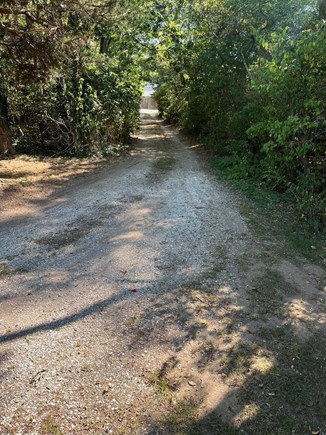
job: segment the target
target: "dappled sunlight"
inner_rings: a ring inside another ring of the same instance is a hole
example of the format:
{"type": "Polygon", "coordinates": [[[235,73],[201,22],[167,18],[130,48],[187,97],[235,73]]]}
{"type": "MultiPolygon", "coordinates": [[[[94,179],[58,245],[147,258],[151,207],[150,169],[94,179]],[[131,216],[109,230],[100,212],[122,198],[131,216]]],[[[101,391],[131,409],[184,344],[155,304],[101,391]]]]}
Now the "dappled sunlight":
{"type": "Polygon", "coordinates": [[[136,212],[132,212],[132,215],[129,217],[147,217],[152,211],[152,209],[150,208],[143,207],[141,208],[137,208],[136,212]]]}
{"type": "Polygon", "coordinates": [[[232,288],[229,286],[221,286],[220,288],[219,286],[218,293],[220,294],[224,294],[228,295],[232,292],[232,288]]]}
{"type": "Polygon", "coordinates": [[[326,364],[325,262],[320,240],[309,240],[310,226],[316,233],[324,228],[323,198],[325,111],[325,37],[326,1],[174,1],[62,1],[3,0],[0,9],[1,20],[0,147],[0,416],[0,434],[185,435],[326,435],[324,376],[326,364]],[[16,155],[20,152],[51,156],[40,158],[16,155]]]}
{"type": "Polygon", "coordinates": [[[252,403],[244,406],[244,408],[234,416],[231,420],[234,423],[235,427],[239,427],[247,422],[249,422],[253,420],[258,416],[261,411],[261,407],[256,403],[252,403]]]}
{"type": "Polygon", "coordinates": [[[44,285],[54,285],[58,286],[66,284],[69,281],[70,277],[70,273],[67,271],[61,270],[59,273],[54,271],[50,272],[48,272],[46,276],[44,278],[44,285]]]}
{"type": "Polygon", "coordinates": [[[268,357],[266,356],[262,356],[256,355],[251,358],[251,369],[261,374],[265,375],[269,372],[270,372],[273,367],[275,364],[275,359],[272,354],[268,357]]]}
{"type": "Polygon", "coordinates": [[[189,146],[189,149],[196,149],[204,147],[203,146],[203,144],[199,143],[194,145],[189,146]]]}
{"type": "Polygon", "coordinates": [[[19,156],[9,160],[0,160],[0,219],[2,223],[8,222],[14,223],[16,219],[29,217],[36,218],[40,216],[45,209],[51,207],[57,203],[64,202],[64,196],[58,197],[57,192],[60,188],[64,187],[69,180],[89,174],[96,171],[107,163],[99,158],[85,159],[73,159],[64,161],[59,159],[43,158],[44,159],[26,156],[19,156]]]}
{"type": "Polygon", "coordinates": [[[149,115],[149,116],[153,117],[157,117],[159,115],[159,111],[155,109],[147,109],[141,108],[140,111],[140,115],[145,117],[149,115]]]}
{"type": "Polygon", "coordinates": [[[119,241],[124,240],[134,241],[139,240],[143,237],[143,233],[139,231],[130,231],[125,233],[124,233],[110,239],[111,242],[119,241]]]}
{"type": "MultiPolygon", "coordinates": [[[[62,195],[53,208],[47,201],[39,209],[38,220],[18,251],[6,261],[0,282],[1,294],[0,342],[20,353],[22,360],[29,363],[22,370],[26,391],[34,392],[33,376],[45,367],[47,378],[57,380],[57,366],[68,385],[74,384],[78,403],[82,394],[92,394],[91,405],[104,415],[115,415],[115,407],[130,423],[134,405],[153,433],[160,433],[179,410],[192,416],[187,424],[190,433],[222,433],[226,421],[244,432],[256,424],[259,429],[266,416],[276,424],[301,406],[303,415],[314,418],[314,409],[303,405],[302,392],[311,398],[320,395],[317,376],[322,357],[318,345],[323,318],[312,302],[321,295],[319,288],[307,293],[319,279],[319,271],[298,291],[281,274],[254,258],[250,279],[248,267],[244,278],[237,262],[239,252],[248,253],[239,238],[247,234],[243,221],[230,218],[222,204],[226,197],[212,194],[205,200],[203,193],[192,190],[197,178],[191,174],[191,164],[179,178],[178,172],[185,161],[177,160],[177,153],[185,148],[177,141],[166,140],[175,133],[152,134],[151,126],[135,148],[135,156],[129,156],[126,165],[114,165],[112,178],[99,179],[80,190],[62,195]],[[158,413],[145,413],[157,402],[162,403],[158,413]],[[130,397],[125,397],[125,385],[132,385],[130,397]],[[81,202],[86,195],[91,195],[91,201],[81,202]],[[120,177],[115,184],[115,170],[119,171],[120,177]],[[13,307],[19,322],[12,317],[13,307]],[[297,333],[305,328],[310,334],[297,333]],[[69,218],[61,219],[69,210],[69,218]],[[96,197],[98,188],[102,194],[96,197]]],[[[69,403],[73,391],[55,383],[52,390],[46,390],[47,382],[38,381],[50,399],[64,390],[68,396],[58,406],[69,403]]],[[[17,226],[13,226],[7,243],[14,246],[17,226]]],[[[0,375],[9,384],[12,375],[10,371],[0,375]]],[[[207,187],[204,176],[198,181],[207,187]]]]}
{"type": "Polygon", "coordinates": [[[147,141],[155,139],[160,139],[158,140],[162,139],[162,136],[158,134],[156,135],[149,135],[151,136],[146,135],[145,137],[139,137],[139,140],[142,141],[147,141]]]}
{"type": "Polygon", "coordinates": [[[287,303],[285,307],[288,317],[294,321],[293,326],[300,326],[298,323],[302,321],[308,323],[313,323],[317,327],[326,326],[326,314],[320,311],[316,311],[316,306],[314,306],[310,303],[300,298],[296,298],[287,303]]]}
{"type": "MultiPolygon", "coordinates": [[[[78,276],[71,265],[66,271],[66,263],[62,257],[61,267],[46,267],[41,278],[28,273],[22,275],[21,285],[25,289],[20,294],[14,293],[16,311],[20,316],[20,329],[9,327],[2,331],[1,342],[8,342],[28,337],[32,340],[41,333],[62,330],[70,325],[81,325],[98,315],[101,326],[109,336],[121,330],[123,334],[119,343],[120,349],[129,349],[133,354],[133,364],[146,370],[146,355],[160,354],[153,369],[158,377],[164,379],[177,401],[193,400],[196,417],[195,427],[205,426],[221,415],[223,420],[231,421],[236,428],[243,428],[261,418],[274,401],[280,409],[278,413],[282,415],[282,404],[278,405],[279,393],[273,382],[279,370],[278,353],[268,340],[258,338],[246,305],[239,297],[238,288],[218,279],[212,288],[193,283],[198,277],[191,265],[180,265],[176,268],[163,270],[153,267],[152,260],[141,254],[151,242],[148,231],[148,221],[159,203],[159,199],[150,202],[135,194],[133,199],[120,201],[128,209],[122,214],[118,205],[115,215],[112,210],[109,223],[114,227],[118,221],[120,230],[108,239],[107,249],[100,252],[96,251],[96,228],[107,223],[100,215],[99,222],[83,220],[88,232],[79,241],[92,236],[94,247],[84,262],[84,272],[78,276]],[[170,275],[190,281],[179,288],[172,288],[165,278],[170,275]],[[138,298],[142,298],[144,309],[137,308],[132,318],[124,310],[125,304],[138,304],[138,298]],[[44,309],[37,317],[31,319],[29,313],[36,303],[44,309]],[[112,311],[121,311],[119,326],[111,322],[112,311]],[[239,396],[249,391],[252,396],[239,403],[239,396]],[[83,290],[78,288],[89,282],[87,299],[83,290]],[[51,311],[51,320],[47,317],[53,301],[57,303],[56,309],[51,311]],[[111,270],[111,280],[107,279],[106,271],[111,270]],[[77,304],[76,297],[84,302],[77,304]]],[[[284,303],[291,319],[321,324],[323,320],[313,313],[313,308],[301,298],[284,303]]],[[[57,226],[53,224],[45,232],[41,228],[42,238],[35,234],[35,240],[43,240],[45,246],[56,246],[56,255],[60,255],[60,251],[73,256],[78,252],[78,245],[66,245],[59,233],[54,240],[49,236],[57,226]]],[[[156,231],[172,228],[183,220],[179,215],[169,219],[155,220],[152,224],[156,231]]],[[[154,428],[157,421],[149,421],[154,428]]],[[[295,332],[296,326],[294,322],[291,326],[295,332]]]]}
{"type": "MultiPolygon", "coordinates": [[[[157,200],[151,201],[149,206],[139,197],[135,196],[126,201],[122,199],[118,205],[103,208],[103,217],[100,207],[97,219],[83,218],[69,224],[67,228],[60,227],[58,218],[52,219],[47,226],[41,226],[33,234],[33,249],[25,254],[20,273],[13,272],[10,282],[20,281],[20,292],[3,293],[3,302],[14,299],[17,312],[20,311],[20,324],[22,329],[3,336],[2,340],[8,341],[43,331],[62,327],[67,324],[77,322],[106,306],[105,293],[109,292],[121,297],[137,284],[139,292],[150,291],[150,284],[165,285],[161,270],[152,267],[152,259],[141,254],[152,242],[147,233],[148,221],[155,207],[161,203],[157,200]],[[111,223],[124,229],[108,239],[106,250],[97,251],[96,241],[89,244],[88,240],[94,237],[94,231],[106,225],[107,213],[111,223]],[[94,308],[87,309],[86,301],[82,313],[77,313],[75,307],[83,297],[85,291],[79,291],[79,285],[89,281],[88,304],[93,304],[94,308]],[[31,270],[24,270],[24,264],[35,262],[39,257],[39,250],[47,252],[48,258],[43,267],[41,262],[37,264],[37,275],[31,270]],[[42,304],[44,308],[37,318],[31,320],[29,311],[36,304],[42,304]],[[48,324],[42,320],[47,318],[48,310],[55,301],[57,305],[57,309],[52,311],[52,321],[48,324]],[[77,274],[78,266],[76,256],[82,258],[84,272],[77,274]],[[126,288],[122,290],[116,290],[113,281],[123,283],[126,288]],[[61,311],[68,305],[69,316],[61,317],[61,311]],[[108,268],[111,274],[111,283],[105,277],[108,268]],[[123,215],[120,215],[120,206],[127,207],[123,215]],[[121,271],[121,263],[128,272],[125,276],[121,271]],[[76,293],[81,297],[76,300],[76,293]],[[85,248],[80,249],[79,243],[85,248]]],[[[165,231],[181,223],[183,219],[176,215],[173,219],[162,219],[153,221],[152,228],[156,231],[165,231]]],[[[193,272],[192,266],[180,265],[176,277],[185,274],[191,279],[193,272]]]]}
{"type": "MultiPolygon", "coordinates": [[[[174,304],[173,299],[164,299],[159,306],[164,306],[174,324],[164,326],[171,330],[171,345],[174,341],[175,336],[179,336],[174,353],[164,365],[164,379],[176,389],[176,395],[181,404],[189,400],[193,401],[192,409],[196,416],[196,420],[188,425],[197,433],[201,433],[199,427],[214,427],[214,421],[219,418],[231,421],[236,428],[244,429],[253,423],[261,424],[266,413],[273,411],[276,421],[283,418],[290,406],[285,399],[288,381],[283,372],[292,371],[295,376],[299,376],[299,371],[307,368],[295,369],[301,358],[307,358],[305,347],[318,331],[318,325],[323,322],[308,304],[304,304],[302,300],[293,299],[290,306],[298,308],[307,316],[303,320],[313,326],[312,335],[306,338],[308,342],[302,341],[299,347],[298,343],[288,344],[275,342],[274,335],[265,340],[265,334],[288,334],[287,340],[295,340],[296,325],[292,323],[291,329],[284,333],[282,327],[278,330],[268,326],[263,330],[264,321],[259,322],[260,327],[253,327],[252,316],[247,312],[248,308],[238,301],[239,294],[236,288],[222,284],[213,290],[187,287],[181,288],[175,295],[178,305],[174,304]],[[288,361],[277,346],[291,353],[291,345],[294,352],[288,361]],[[180,332],[176,335],[175,328],[175,324],[179,325],[180,332]]],[[[302,380],[309,390],[306,394],[313,395],[313,388],[302,380]]],[[[147,340],[155,346],[155,333],[147,340]]],[[[156,304],[151,315],[157,317],[156,304]]],[[[319,349],[316,363],[321,354],[319,349]]],[[[309,355],[310,360],[315,357],[309,355]]]]}

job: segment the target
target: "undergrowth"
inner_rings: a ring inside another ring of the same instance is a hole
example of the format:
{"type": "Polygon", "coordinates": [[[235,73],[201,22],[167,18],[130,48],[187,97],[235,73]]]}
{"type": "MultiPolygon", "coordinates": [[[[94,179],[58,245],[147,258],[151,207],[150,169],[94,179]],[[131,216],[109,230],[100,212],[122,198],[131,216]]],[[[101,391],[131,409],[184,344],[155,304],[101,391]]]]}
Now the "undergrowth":
{"type": "Polygon", "coordinates": [[[247,204],[243,205],[245,214],[249,217],[248,222],[257,231],[265,233],[267,228],[269,235],[274,236],[278,239],[284,241],[288,241],[287,246],[291,248],[298,253],[307,257],[314,261],[321,262],[325,257],[325,226],[320,216],[322,214],[316,212],[312,209],[303,214],[303,203],[299,208],[298,204],[289,192],[279,192],[270,188],[262,181],[253,175],[247,174],[244,176],[236,167],[231,165],[229,161],[226,163],[223,157],[218,157],[213,162],[213,167],[219,178],[228,180],[232,187],[239,191],[250,200],[251,204],[247,204]]]}

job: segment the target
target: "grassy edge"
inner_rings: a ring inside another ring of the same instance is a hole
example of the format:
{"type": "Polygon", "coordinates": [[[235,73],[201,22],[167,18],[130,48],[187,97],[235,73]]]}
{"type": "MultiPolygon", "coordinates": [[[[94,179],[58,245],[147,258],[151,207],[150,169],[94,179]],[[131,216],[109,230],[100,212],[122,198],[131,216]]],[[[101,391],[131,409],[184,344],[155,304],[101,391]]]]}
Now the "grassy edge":
{"type": "MultiPolygon", "coordinates": [[[[227,181],[230,186],[236,191],[242,194],[250,202],[242,203],[242,210],[247,218],[249,226],[259,233],[265,233],[268,226],[269,235],[285,243],[287,253],[297,253],[318,264],[325,265],[326,257],[325,247],[326,239],[325,234],[314,228],[308,223],[303,221],[300,217],[299,212],[295,204],[288,195],[269,190],[258,184],[258,182],[252,179],[231,178],[227,172],[216,167],[215,160],[212,164],[213,170],[219,179],[227,181]],[[273,225],[269,225],[272,221],[273,225]]],[[[284,243],[282,249],[284,253],[284,243]]]]}

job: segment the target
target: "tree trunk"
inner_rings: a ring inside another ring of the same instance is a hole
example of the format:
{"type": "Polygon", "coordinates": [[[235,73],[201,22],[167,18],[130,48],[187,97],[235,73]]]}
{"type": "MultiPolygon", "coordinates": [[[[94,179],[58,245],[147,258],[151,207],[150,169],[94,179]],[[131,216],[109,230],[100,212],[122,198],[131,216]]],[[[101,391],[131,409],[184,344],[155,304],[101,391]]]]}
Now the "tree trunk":
{"type": "Polygon", "coordinates": [[[12,155],[16,153],[16,152],[12,145],[11,140],[11,135],[7,119],[8,119],[8,104],[5,92],[1,86],[0,91],[0,154],[5,154],[12,155]]]}
{"type": "Polygon", "coordinates": [[[326,0],[318,0],[319,6],[319,15],[320,19],[326,19],[326,0]]]}
{"type": "Polygon", "coordinates": [[[0,119],[0,154],[4,154],[11,155],[15,154],[16,152],[11,143],[11,137],[10,130],[8,124],[5,119],[1,118],[0,119]]]}

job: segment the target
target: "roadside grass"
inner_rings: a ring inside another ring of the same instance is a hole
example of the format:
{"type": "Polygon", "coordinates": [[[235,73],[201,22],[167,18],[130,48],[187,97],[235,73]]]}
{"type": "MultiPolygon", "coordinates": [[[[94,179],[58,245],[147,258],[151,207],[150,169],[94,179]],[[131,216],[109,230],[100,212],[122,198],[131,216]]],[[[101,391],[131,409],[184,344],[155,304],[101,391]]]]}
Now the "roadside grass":
{"type": "Polygon", "coordinates": [[[325,406],[326,394],[321,384],[322,380],[325,376],[326,358],[324,350],[326,345],[325,337],[318,333],[311,339],[303,341],[296,337],[293,330],[287,326],[282,328],[270,327],[262,327],[258,334],[264,345],[273,356],[275,361],[269,370],[264,373],[258,371],[251,373],[240,392],[240,401],[247,404],[255,404],[256,411],[255,415],[247,416],[240,427],[253,433],[293,434],[314,433],[319,434],[324,433],[326,422],[326,413],[325,406]]]}
{"type": "Polygon", "coordinates": [[[172,387],[170,386],[169,382],[161,372],[157,371],[156,371],[151,374],[151,375],[149,380],[151,385],[153,385],[157,391],[160,395],[160,396],[165,398],[170,395],[172,391],[172,387]]]}
{"type": "MultiPolygon", "coordinates": [[[[169,409],[163,425],[169,434],[184,435],[210,434],[233,435],[242,433],[253,434],[273,434],[280,435],[323,434],[326,430],[326,392],[323,385],[326,369],[326,338],[323,330],[307,321],[304,326],[309,330],[308,338],[299,334],[300,325],[287,316],[286,309],[289,299],[304,296],[297,288],[286,281],[281,273],[272,268],[268,268],[258,276],[252,288],[248,288],[249,304],[240,311],[225,315],[221,320],[221,333],[208,334],[203,344],[203,335],[197,336],[197,330],[190,339],[199,341],[193,345],[194,355],[201,353],[201,358],[194,358],[197,370],[217,373],[226,385],[238,391],[234,409],[230,408],[227,396],[222,400],[213,411],[205,415],[202,414],[201,400],[195,396],[178,398],[177,390],[171,395],[168,386],[168,381],[155,374],[153,381],[160,394],[169,398],[169,409]],[[227,415],[222,413],[224,400],[229,410],[227,415]],[[225,348],[225,344],[232,334],[234,342],[225,348]],[[243,328],[238,329],[238,322],[242,324],[243,328]],[[220,347],[223,342],[225,351],[220,347]]],[[[191,288],[182,288],[178,290],[198,303],[201,311],[208,308],[214,299],[212,310],[221,306],[220,299],[208,291],[191,288]]],[[[197,309],[193,314],[187,313],[186,325],[190,331],[195,324],[197,309]]]]}
{"type": "Polygon", "coordinates": [[[224,270],[225,266],[224,262],[216,261],[212,268],[204,274],[204,278],[210,278],[212,279],[217,277],[220,272],[224,270]]]}
{"type": "Polygon", "coordinates": [[[63,433],[56,423],[53,420],[49,415],[48,417],[44,418],[41,430],[43,431],[41,432],[45,434],[58,435],[63,435],[63,433]]]}
{"type": "Polygon", "coordinates": [[[299,291],[294,286],[287,282],[285,280],[281,273],[275,270],[266,268],[263,274],[259,276],[255,279],[255,285],[248,292],[250,296],[252,306],[259,315],[264,316],[276,315],[281,316],[284,314],[284,298],[299,293],[299,291]]]}
{"type": "Polygon", "coordinates": [[[166,423],[166,427],[169,433],[175,435],[209,435],[213,434],[222,435],[236,435],[240,433],[237,430],[232,428],[221,420],[218,416],[213,413],[208,415],[203,418],[198,418],[198,407],[199,405],[194,399],[188,398],[179,401],[174,405],[167,418],[166,423]]]}
{"type": "MultiPolygon", "coordinates": [[[[324,332],[318,325],[307,320],[300,324],[288,316],[288,304],[290,300],[304,298],[303,290],[288,282],[277,268],[279,258],[276,252],[266,251],[263,256],[259,256],[255,277],[247,290],[249,304],[238,312],[234,312],[224,318],[221,327],[220,333],[214,335],[218,341],[211,341],[203,367],[199,366],[202,359],[197,361],[198,369],[213,370],[221,376],[229,387],[238,389],[238,409],[228,424],[221,420],[218,407],[211,413],[203,417],[199,417],[200,404],[190,399],[179,402],[171,409],[166,421],[168,433],[184,435],[209,434],[233,435],[242,433],[287,435],[316,434],[320,435],[326,432],[326,392],[322,385],[326,370],[326,338],[324,332]],[[224,354],[218,352],[220,340],[224,341],[233,335],[234,343],[224,354]],[[300,334],[301,327],[308,330],[308,335],[300,334]],[[238,323],[243,324],[243,329],[238,329],[238,323]]],[[[209,306],[220,307],[222,302],[221,298],[194,285],[180,290],[199,304],[195,314],[203,313],[209,306]]],[[[186,323],[190,331],[198,325],[189,314],[186,323]]],[[[216,256],[218,261],[227,257],[225,251],[221,252],[218,246],[216,256]]],[[[196,340],[200,328],[192,332],[191,339],[196,340]]]]}
{"type": "MultiPolygon", "coordinates": [[[[237,391],[237,399],[232,398],[231,412],[227,394],[208,415],[203,415],[200,400],[196,395],[178,400],[175,392],[165,424],[168,433],[179,435],[211,434],[232,435],[243,433],[252,434],[298,435],[305,434],[326,434],[326,392],[323,386],[326,370],[326,338],[323,330],[313,316],[309,319],[298,318],[289,312],[289,306],[293,300],[309,300],[313,295],[306,295],[304,286],[294,285],[290,274],[279,269],[281,260],[285,259],[301,266],[305,258],[322,265],[324,260],[323,238],[321,233],[298,215],[298,210],[289,196],[266,190],[249,180],[228,180],[233,188],[242,193],[247,200],[242,201],[242,210],[252,234],[254,244],[245,255],[236,260],[238,268],[244,271],[244,283],[249,285],[243,288],[244,296],[238,310],[222,308],[229,303],[223,300],[223,294],[218,294],[209,287],[210,278],[219,278],[228,261],[226,246],[217,246],[211,269],[204,272],[200,280],[177,290],[189,299],[191,310],[184,309],[180,318],[182,326],[187,332],[186,340],[192,340],[193,350],[192,359],[198,373],[215,373],[233,391],[237,391]],[[214,331],[205,324],[205,319],[219,318],[219,325],[214,331]],[[222,415],[221,411],[226,406],[228,411],[222,415]]],[[[161,388],[161,381],[155,381],[158,389],[165,388],[165,383],[161,388]]],[[[217,171],[221,178],[228,179],[227,174],[217,171]]]]}
{"type": "Polygon", "coordinates": [[[265,273],[258,277],[254,288],[248,290],[251,302],[251,314],[254,314],[259,326],[252,337],[252,341],[241,340],[224,358],[220,366],[221,372],[227,374],[226,381],[229,385],[239,388],[239,403],[243,406],[235,425],[247,433],[276,434],[280,435],[309,433],[322,434],[326,429],[326,393],[321,383],[325,376],[326,368],[326,338],[323,331],[315,328],[310,331],[312,335],[309,339],[303,339],[296,335],[295,330],[296,326],[287,321],[285,309],[285,299],[298,294],[298,290],[286,281],[280,273],[272,269],[266,269],[265,273]],[[279,319],[274,324],[273,319],[279,319]]]}
{"type": "Polygon", "coordinates": [[[217,296],[213,290],[208,288],[201,288],[200,285],[200,281],[191,283],[179,288],[178,291],[182,294],[188,295],[188,296],[194,300],[198,301],[206,305],[201,305],[201,309],[205,308],[214,304],[218,301],[218,297],[217,296]]]}
{"type": "Polygon", "coordinates": [[[238,426],[250,433],[296,434],[307,433],[323,433],[326,428],[326,412],[325,408],[326,392],[320,386],[321,379],[325,377],[326,363],[326,338],[322,331],[315,328],[311,338],[304,340],[295,334],[295,327],[287,321],[285,309],[285,299],[300,293],[294,286],[285,281],[283,277],[279,272],[272,269],[266,269],[264,273],[257,278],[254,288],[248,290],[251,302],[251,312],[257,315],[259,327],[252,343],[242,343],[229,354],[222,368],[228,375],[228,382],[239,387],[239,398],[246,412],[239,419],[238,426]],[[278,318],[280,325],[274,324],[273,319],[278,318]],[[248,412],[248,409],[255,409],[253,413],[248,412]]]}
{"type": "Polygon", "coordinates": [[[279,245],[275,249],[284,255],[289,255],[295,252],[304,256],[315,262],[322,263],[325,259],[325,235],[321,231],[317,222],[312,219],[306,220],[304,215],[300,214],[298,208],[289,194],[283,194],[264,188],[262,184],[254,180],[237,178],[231,177],[228,171],[221,169],[215,160],[213,168],[219,178],[227,180],[230,185],[251,201],[242,204],[242,210],[248,219],[248,224],[257,234],[266,236],[266,231],[270,237],[280,241],[279,245]]]}

